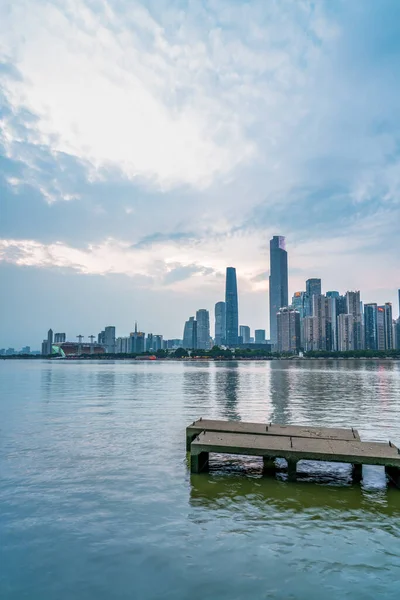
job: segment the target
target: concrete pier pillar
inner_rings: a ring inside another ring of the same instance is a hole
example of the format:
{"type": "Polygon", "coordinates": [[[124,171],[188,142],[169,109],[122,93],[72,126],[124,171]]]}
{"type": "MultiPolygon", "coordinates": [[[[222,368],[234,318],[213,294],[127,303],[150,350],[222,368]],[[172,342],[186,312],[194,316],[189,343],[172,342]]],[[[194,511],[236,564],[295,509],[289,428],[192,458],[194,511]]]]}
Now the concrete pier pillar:
{"type": "Polygon", "coordinates": [[[275,457],[264,456],[263,459],[263,472],[266,473],[275,473],[276,470],[275,457]]]}
{"type": "Polygon", "coordinates": [[[198,454],[191,454],[190,462],[191,466],[191,473],[198,473],[208,471],[209,461],[209,452],[202,452],[198,454]]]}
{"type": "Polygon", "coordinates": [[[287,461],[288,465],[288,481],[295,481],[297,477],[297,461],[295,460],[289,460],[287,461]]]}
{"type": "Polygon", "coordinates": [[[400,469],[396,467],[386,466],[385,469],[386,475],[388,476],[389,482],[395,485],[396,487],[400,489],[400,469]]]}
{"type": "Polygon", "coordinates": [[[353,464],[352,467],[352,477],[353,483],[360,483],[362,480],[362,465],[360,464],[353,464]]]}

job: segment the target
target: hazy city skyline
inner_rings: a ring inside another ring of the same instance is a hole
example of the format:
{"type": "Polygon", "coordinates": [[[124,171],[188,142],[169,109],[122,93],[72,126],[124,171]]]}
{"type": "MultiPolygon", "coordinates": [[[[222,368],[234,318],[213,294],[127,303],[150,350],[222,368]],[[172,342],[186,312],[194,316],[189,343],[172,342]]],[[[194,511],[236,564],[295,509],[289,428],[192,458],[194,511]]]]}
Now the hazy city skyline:
{"type": "Polygon", "coordinates": [[[238,273],[240,324],[268,330],[269,240],[275,235],[285,234],[289,256],[289,299],[310,278],[322,278],[323,290],[361,290],[363,303],[396,303],[399,284],[400,162],[399,49],[397,1],[367,2],[244,2],[182,3],[135,2],[107,4],[107,9],[82,0],[72,4],[16,1],[0,7],[0,101],[2,108],[0,128],[0,347],[37,346],[50,326],[71,336],[97,334],[99,328],[112,323],[120,333],[132,330],[136,319],[144,331],[162,332],[166,338],[182,337],[183,321],[203,307],[213,315],[215,302],[224,298],[225,267],[232,264],[238,273]]]}

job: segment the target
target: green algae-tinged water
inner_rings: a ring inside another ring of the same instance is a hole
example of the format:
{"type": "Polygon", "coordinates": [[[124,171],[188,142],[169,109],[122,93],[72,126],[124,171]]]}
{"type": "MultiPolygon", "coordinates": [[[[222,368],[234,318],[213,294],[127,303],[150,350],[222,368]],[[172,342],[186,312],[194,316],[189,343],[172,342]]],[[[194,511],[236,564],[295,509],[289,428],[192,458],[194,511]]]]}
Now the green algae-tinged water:
{"type": "Polygon", "coordinates": [[[382,468],[364,468],[364,486],[352,486],[347,465],[302,463],[302,481],[288,484],[280,474],[280,479],[262,478],[260,461],[254,458],[216,459],[209,474],[189,476],[185,452],[185,426],[199,416],[285,423],[348,426],[357,427],[363,439],[400,442],[400,363],[385,361],[335,361],[252,363],[187,363],[0,361],[0,600],[107,600],[116,599],[232,600],[285,599],[400,599],[400,490],[387,489],[382,468]]]}

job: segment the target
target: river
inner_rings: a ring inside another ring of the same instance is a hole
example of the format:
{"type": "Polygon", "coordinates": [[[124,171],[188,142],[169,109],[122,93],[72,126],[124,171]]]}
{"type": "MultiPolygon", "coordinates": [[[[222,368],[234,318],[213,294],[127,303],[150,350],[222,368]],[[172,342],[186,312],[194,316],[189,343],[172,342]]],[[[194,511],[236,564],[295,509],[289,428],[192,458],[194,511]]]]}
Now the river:
{"type": "Polygon", "coordinates": [[[284,474],[263,478],[260,459],[254,457],[214,458],[209,473],[190,477],[185,450],[185,426],[198,417],[284,423],[357,427],[362,439],[400,443],[400,363],[386,360],[237,362],[27,361],[0,361],[0,596],[2,600],[126,600],[170,600],[347,599],[398,599],[400,574],[400,490],[387,488],[382,467],[364,467],[363,485],[352,485],[348,464],[299,463],[299,482],[287,483],[284,474]]]}

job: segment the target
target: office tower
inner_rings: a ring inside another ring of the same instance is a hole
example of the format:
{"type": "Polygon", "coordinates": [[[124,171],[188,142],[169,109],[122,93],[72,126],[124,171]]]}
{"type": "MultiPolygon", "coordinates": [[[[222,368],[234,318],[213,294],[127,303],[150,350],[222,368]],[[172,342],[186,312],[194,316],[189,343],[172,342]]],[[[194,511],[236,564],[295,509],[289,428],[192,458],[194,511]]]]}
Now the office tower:
{"type": "Polygon", "coordinates": [[[305,351],[313,351],[318,350],[318,321],[317,317],[310,316],[306,316],[303,321],[304,347],[305,351]]]}
{"type": "Polygon", "coordinates": [[[306,316],[305,313],[305,307],[306,293],[303,291],[296,291],[292,297],[292,301],[291,305],[293,309],[298,311],[299,313],[300,319],[302,319],[306,316]]]}
{"type": "Polygon", "coordinates": [[[377,343],[379,351],[383,351],[386,349],[385,332],[385,306],[377,306],[377,343]]]}
{"type": "Polygon", "coordinates": [[[105,332],[103,329],[98,335],[98,344],[105,345],[105,332]]]}
{"type": "Polygon", "coordinates": [[[196,312],[197,330],[197,349],[209,350],[210,346],[210,328],[209,311],[205,309],[200,309],[196,312]]]}
{"type": "Polygon", "coordinates": [[[327,298],[339,298],[340,296],[339,292],[337,291],[329,291],[325,294],[327,298]]]}
{"type": "Polygon", "coordinates": [[[156,352],[163,349],[164,347],[163,339],[163,335],[157,334],[156,333],[153,337],[153,346],[152,350],[156,352]]]}
{"type": "Polygon", "coordinates": [[[225,310],[226,318],[226,333],[225,335],[226,345],[230,347],[234,347],[238,345],[238,299],[237,288],[236,269],[232,267],[228,267],[226,270],[226,285],[225,302],[226,306],[225,310]]]}
{"type": "Polygon", "coordinates": [[[215,344],[218,346],[225,344],[226,317],[226,307],[225,302],[221,301],[215,304],[215,344]]]}
{"type": "Polygon", "coordinates": [[[321,295],[322,291],[321,284],[321,278],[311,278],[306,281],[306,288],[305,311],[305,316],[313,316],[313,295],[321,295]]]}
{"type": "Polygon", "coordinates": [[[52,329],[49,329],[47,339],[47,353],[49,356],[52,352],[53,338],[53,333],[52,329]]]}
{"type": "Polygon", "coordinates": [[[245,344],[249,344],[250,342],[250,327],[248,326],[240,326],[239,329],[239,335],[242,339],[242,343],[245,344]]]}
{"type": "Polygon", "coordinates": [[[54,342],[55,344],[60,343],[65,343],[66,341],[66,334],[64,333],[55,333],[54,336],[54,342]]]}
{"type": "Polygon", "coordinates": [[[115,339],[116,341],[115,332],[115,327],[113,326],[106,326],[104,332],[104,341],[105,349],[106,353],[114,353],[115,351],[115,339]]]}
{"type": "Polygon", "coordinates": [[[300,316],[299,311],[286,307],[280,309],[277,314],[277,328],[278,342],[277,346],[278,352],[288,353],[293,352],[298,352],[300,347],[300,316]]]}
{"type": "Polygon", "coordinates": [[[270,340],[273,345],[277,344],[277,314],[280,308],[288,306],[288,261],[285,240],[285,236],[274,236],[270,241],[270,265],[269,288],[269,302],[270,324],[270,340]]]}
{"type": "Polygon", "coordinates": [[[266,331],[263,329],[259,329],[255,330],[255,343],[258,344],[265,344],[266,342],[266,331]]]}
{"type": "Polygon", "coordinates": [[[353,330],[352,340],[353,346],[352,350],[360,350],[364,348],[363,320],[362,317],[362,307],[360,299],[360,292],[358,291],[353,292],[349,290],[346,294],[347,314],[350,314],[353,318],[353,330]]]}
{"type": "Polygon", "coordinates": [[[330,331],[330,351],[337,351],[338,349],[337,318],[338,315],[337,310],[338,310],[337,305],[340,296],[331,296],[326,296],[327,309],[330,331]]]}
{"type": "Polygon", "coordinates": [[[393,324],[392,307],[392,303],[385,303],[384,307],[385,309],[385,350],[391,350],[394,348],[393,339],[393,324]]]}
{"type": "Polygon", "coordinates": [[[41,352],[41,353],[43,356],[47,356],[48,354],[48,340],[46,339],[42,341],[41,352]]]}
{"type": "Polygon", "coordinates": [[[194,317],[190,317],[188,321],[185,322],[182,347],[186,349],[192,350],[197,348],[197,322],[194,317]]]}
{"type": "Polygon", "coordinates": [[[400,350],[400,315],[399,317],[394,323],[394,347],[396,350],[400,350]]]}
{"type": "Polygon", "coordinates": [[[355,350],[354,337],[354,316],[351,314],[340,314],[338,317],[338,350],[342,352],[346,351],[355,350]]]}
{"type": "Polygon", "coordinates": [[[22,348],[21,353],[22,354],[30,354],[31,352],[30,346],[26,346],[22,348]]]}
{"type": "Polygon", "coordinates": [[[377,304],[375,303],[364,304],[364,326],[365,348],[367,350],[378,350],[378,339],[377,316],[377,304]]]}
{"type": "Polygon", "coordinates": [[[135,331],[132,333],[130,333],[130,352],[136,354],[141,354],[145,352],[145,333],[138,331],[137,324],[135,322],[135,331]]]}

